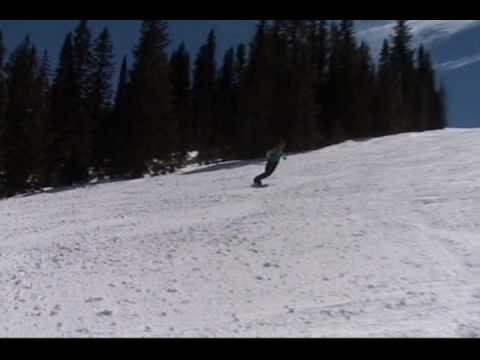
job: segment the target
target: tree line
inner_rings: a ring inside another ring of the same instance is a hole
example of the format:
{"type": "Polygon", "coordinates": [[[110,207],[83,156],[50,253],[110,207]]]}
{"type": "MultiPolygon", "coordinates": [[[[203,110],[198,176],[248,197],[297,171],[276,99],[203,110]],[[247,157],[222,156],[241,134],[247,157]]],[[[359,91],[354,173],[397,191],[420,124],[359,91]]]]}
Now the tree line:
{"type": "Polygon", "coordinates": [[[413,49],[411,32],[405,20],[398,20],[391,38],[384,41],[378,64],[374,62],[368,45],[355,37],[354,20],[331,21],[323,20],[260,20],[250,45],[241,44],[226,51],[221,64],[217,64],[216,32],[211,31],[193,60],[183,43],[169,55],[170,40],[167,20],[146,20],[142,22],[139,41],[134,50],[132,65],[123,57],[117,88],[113,90],[114,65],[113,44],[107,27],[94,39],[87,20],[81,20],[73,32],[66,35],[55,72],[50,69],[48,53],[40,54],[28,36],[10,55],[8,60],[0,31],[0,196],[10,196],[47,187],[59,187],[85,183],[94,179],[133,178],[172,172],[185,165],[192,151],[198,154],[196,161],[204,163],[219,160],[256,158],[281,139],[286,140],[291,151],[313,150],[346,140],[444,128],[447,124],[445,90],[437,82],[430,54],[424,47],[413,49]]]}

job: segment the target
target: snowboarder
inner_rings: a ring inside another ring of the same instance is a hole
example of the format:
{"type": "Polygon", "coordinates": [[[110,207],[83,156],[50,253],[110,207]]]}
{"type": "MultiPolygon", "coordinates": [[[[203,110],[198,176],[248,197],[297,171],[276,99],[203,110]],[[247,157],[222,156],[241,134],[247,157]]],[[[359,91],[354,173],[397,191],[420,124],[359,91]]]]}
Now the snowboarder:
{"type": "Polygon", "coordinates": [[[269,177],[273,174],[282,158],[285,160],[287,159],[284,151],[287,143],[283,140],[281,140],[277,147],[269,151],[266,156],[267,160],[266,169],[264,173],[258,176],[254,180],[254,187],[263,187],[262,180],[263,180],[269,177]]]}

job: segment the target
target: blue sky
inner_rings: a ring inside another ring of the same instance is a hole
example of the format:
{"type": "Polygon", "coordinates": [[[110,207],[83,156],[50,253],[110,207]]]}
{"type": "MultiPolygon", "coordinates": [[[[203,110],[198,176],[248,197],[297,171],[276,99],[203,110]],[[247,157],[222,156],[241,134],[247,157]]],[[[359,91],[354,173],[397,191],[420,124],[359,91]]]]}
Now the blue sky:
{"type": "MultiPolygon", "coordinates": [[[[178,46],[181,41],[185,41],[193,56],[198,49],[205,41],[209,31],[214,28],[217,32],[219,58],[224,52],[226,47],[238,44],[251,36],[255,28],[255,20],[169,20],[172,46],[178,46]]],[[[7,49],[12,50],[23,40],[26,35],[30,34],[32,40],[39,50],[48,49],[52,63],[55,64],[64,39],[68,31],[72,31],[78,24],[78,20],[0,20],[0,29],[3,33],[7,49]]],[[[127,55],[131,58],[132,51],[139,37],[140,21],[132,20],[90,20],[90,26],[95,35],[99,33],[103,27],[107,26],[111,33],[114,44],[114,50],[117,57],[117,66],[121,61],[122,55],[127,55]]]]}
{"type": "MultiPolygon", "coordinates": [[[[446,84],[449,100],[449,116],[452,126],[469,127],[480,127],[480,101],[476,98],[480,84],[480,20],[408,20],[414,35],[415,45],[424,44],[432,51],[433,59],[438,67],[439,78],[446,84]]],[[[173,47],[184,41],[193,57],[205,40],[211,28],[216,30],[218,45],[218,61],[228,47],[237,45],[241,42],[249,41],[255,30],[256,20],[169,20],[171,38],[173,47]]],[[[13,50],[28,33],[39,50],[48,49],[52,65],[55,66],[65,35],[76,27],[78,20],[0,20],[0,25],[8,50],[13,50]]],[[[118,67],[124,54],[131,58],[132,51],[139,37],[140,21],[132,20],[90,20],[90,26],[96,36],[107,25],[113,38],[117,65],[118,67]]],[[[375,56],[378,54],[382,42],[392,31],[393,20],[357,20],[356,27],[358,36],[369,43],[375,56]]]]}

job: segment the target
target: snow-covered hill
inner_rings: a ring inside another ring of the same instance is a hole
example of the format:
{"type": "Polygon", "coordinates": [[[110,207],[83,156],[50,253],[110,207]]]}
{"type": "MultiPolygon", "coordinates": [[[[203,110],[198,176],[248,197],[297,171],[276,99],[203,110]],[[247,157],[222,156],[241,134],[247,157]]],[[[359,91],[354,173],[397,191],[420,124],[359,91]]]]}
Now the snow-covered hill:
{"type": "Polygon", "coordinates": [[[0,337],[7,337],[232,337],[402,337],[406,336],[465,337],[480,336],[480,130],[447,130],[421,134],[407,134],[361,142],[350,142],[311,153],[292,155],[269,181],[271,186],[265,189],[251,189],[248,184],[262,169],[262,163],[230,163],[163,177],[107,184],[0,201],[0,337]]]}

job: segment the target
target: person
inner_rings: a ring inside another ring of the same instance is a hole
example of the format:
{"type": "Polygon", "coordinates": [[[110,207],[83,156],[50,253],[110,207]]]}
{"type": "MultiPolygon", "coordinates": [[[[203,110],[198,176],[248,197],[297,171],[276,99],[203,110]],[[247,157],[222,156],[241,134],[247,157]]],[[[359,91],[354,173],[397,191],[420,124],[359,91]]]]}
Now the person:
{"type": "Polygon", "coordinates": [[[267,162],[265,172],[254,179],[254,186],[263,186],[262,181],[263,180],[271,176],[275,171],[282,157],[285,161],[287,159],[284,151],[287,143],[283,140],[279,142],[277,147],[267,152],[267,162]]]}

